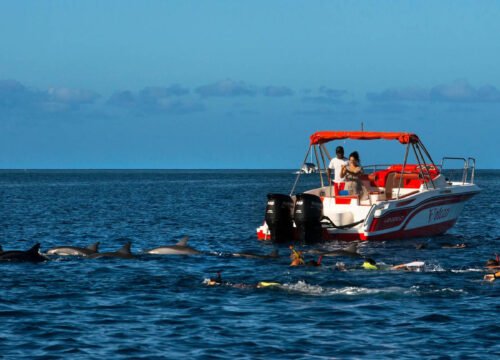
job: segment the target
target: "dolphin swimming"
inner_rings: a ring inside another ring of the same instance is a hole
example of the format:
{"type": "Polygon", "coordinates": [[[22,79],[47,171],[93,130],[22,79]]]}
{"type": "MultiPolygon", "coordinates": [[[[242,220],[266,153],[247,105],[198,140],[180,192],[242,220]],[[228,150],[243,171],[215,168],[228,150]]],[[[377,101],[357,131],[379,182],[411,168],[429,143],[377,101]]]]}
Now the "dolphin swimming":
{"type": "Polygon", "coordinates": [[[0,261],[36,262],[42,262],[48,259],[39,253],[40,245],[41,244],[37,243],[30,249],[26,251],[18,250],[7,251],[3,251],[0,246],[0,261]]]}
{"type": "Polygon", "coordinates": [[[97,253],[100,242],[95,242],[97,243],[92,244],[85,248],[80,247],[68,246],[63,246],[55,247],[50,249],[45,253],[48,255],[71,256],[86,256],[97,253]]]}
{"type": "Polygon", "coordinates": [[[274,250],[268,254],[257,254],[248,252],[248,253],[242,252],[244,253],[232,253],[231,255],[234,257],[241,257],[253,259],[272,259],[277,258],[279,257],[279,253],[277,249],[274,250]]]}
{"type": "Polygon", "coordinates": [[[307,252],[317,254],[324,256],[337,257],[362,257],[362,255],[358,253],[357,248],[358,248],[358,244],[357,243],[353,243],[343,249],[339,249],[331,251],[328,251],[314,250],[307,252]]]}
{"type": "Polygon", "coordinates": [[[155,248],[145,251],[146,254],[151,254],[172,255],[191,255],[200,254],[202,253],[187,245],[189,238],[190,237],[186,236],[179,241],[174,245],[163,246],[155,248]]]}
{"type": "Polygon", "coordinates": [[[131,252],[130,247],[131,249],[131,242],[127,242],[123,247],[118,250],[114,252],[94,253],[87,256],[89,258],[95,259],[98,258],[117,258],[128,259],[135,258],[135,257],[131,252]]]}

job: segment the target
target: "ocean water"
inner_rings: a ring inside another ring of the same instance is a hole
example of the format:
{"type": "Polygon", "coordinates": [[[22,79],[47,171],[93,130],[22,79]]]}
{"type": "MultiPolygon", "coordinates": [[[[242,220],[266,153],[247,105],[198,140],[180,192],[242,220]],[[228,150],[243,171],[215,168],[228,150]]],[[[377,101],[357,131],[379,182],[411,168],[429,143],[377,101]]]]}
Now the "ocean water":
{"type": "MultiPolygon", "coordinates": [[[[132,251],[139,256],[134,260],[108,259],[59,258],[39,264],[23,263],[0,263],[0,358],[64,358],[189,358],[210,359],[259,358],[308,359],[407,358],[456,359],[495,358],[500,356],[500,282],[483,283],[485,261],[500,252],[499,199],[500,171],[477,171],[476,182],[484,191],[469,202],[455,227],[442,237],[360,243],[360,253],[381,262],[393,264],[416,260],[426,261],[425,268],[418,272],[366,271],[358,268],[360,259],[325,258],[323,268],[289,268],[288,248],[279,248],[281,257],[273,260],[234,258],[226,254],[239,251],[270,252],[274,247],[256,240],[255,229],[263,222],[267,192],[288,192],[295,180],[290,171],[1,171],[0,176],[0,242],[4,249],[26,249],[40,241],[43,251],[58,245],[84,246],[100,240],[102,252],[115,250],[128,240],[132,240],[132,251]],[[189,256],[140,256],[143,250],[175,242],[188,234],[191,246],[209,254],[189,256]],[[250,286],[206,286],[204,281],[221,269],[225,282],[250,286]],[[262,289],[251,286],[262,280],[281,282],[282,286],[262,289]],[[441,249],[443,243],[467,243],[466,249],[441,249]],[[335,264],[341,260],[349,271],[337,271],[335,264]],[[426,243],[427,249],[415,250],[418,243],[426,243]]],[[[347,243],[332,242],[322,246],[331,249],[342,247],[347,243]]],[[[309,175],[301,185],[306,188],[318,179],[309,175]]]]}

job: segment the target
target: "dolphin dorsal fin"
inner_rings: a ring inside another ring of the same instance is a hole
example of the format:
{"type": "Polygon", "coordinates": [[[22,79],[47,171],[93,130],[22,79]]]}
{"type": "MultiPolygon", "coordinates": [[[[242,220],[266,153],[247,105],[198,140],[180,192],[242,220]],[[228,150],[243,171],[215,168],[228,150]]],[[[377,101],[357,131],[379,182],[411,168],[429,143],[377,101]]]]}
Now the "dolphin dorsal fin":
{"type": "Polygon", "coordinates": [[[40,243],[36,243],[33,247],[28,250],[27,252],[32,253],[39,253],[40,245],[40,243]]]}
{"type": "Polygon", "coordinates": [[[100,242],[97,242],[95,243],[88,246],[87,245],[87,249],[92,251],[94,252],[98,252],[98,248],[100,244],[100,242]]]}
{"type": "Polygon", "coordinates": [[[180,241],[178,241],[176,245],[179,246],[187,246],[187,243],[189,239],[189,236],[187,236],[183,237],[180,241]]]}
{"type": "Polygon", "coordinates": [[[343,250],[345,250],[347,252],[353,253],[357,253],[358,244],[357,243],[353,243],[351,244],[343,250]]]}
{"type": "Polygon", "coordinates": [[[117,251],[117,253],[127,254],[131,254],[131,249],[130,251],[131,246],[131,242],[127,242],[124,246],[117,251]]]}

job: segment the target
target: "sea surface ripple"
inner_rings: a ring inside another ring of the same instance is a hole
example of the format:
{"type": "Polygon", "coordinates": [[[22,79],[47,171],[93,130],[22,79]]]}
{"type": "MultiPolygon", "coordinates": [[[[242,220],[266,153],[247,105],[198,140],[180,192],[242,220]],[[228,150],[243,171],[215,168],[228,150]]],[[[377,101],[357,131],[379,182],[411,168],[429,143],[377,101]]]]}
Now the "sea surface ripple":
{"type": "MultiPolygon", "coordinates": [[[[425,261],[426,267],[420,272],[362,271],[358,259],[325,258],[323,268],[289,268],[288,248],[279,248],[281,258],[274,260],[245,259],[225,256],[231,252],[246,251],[269,253],[273,248],[256,240],[255,230],[263,221],[267,192],[289,192],[294,179],[290,171],[0,171],[0,242],[4,249],[26,249],[40,241],[43,251],[58,245],[84,246],[101,241],[101,251],[114,251],[130,239],[134,254],[164,244],[172,244],[185,235],[190,235],[190,246],[212,255],[178,256],[140,256],[135,260],[60,258],[40,264],[20,263],[0,263],[2,289],[0,299],[0,357],[53,359],[72,358],[173,358],[184,357],[204,359],[263,358],[303,359],[360,358],[400,358],[469,359],[500,356],[500,283],[482,282],[485,261],[499,251],[500,171],[477,171],[476,182],[484,191],[469,202],[455,227],[440,237],[361,243],[360,253],[389,264],[418,260],[425,261]],[[254,284],[264,280],[280,282],[283,286],[259,289],[249,286],[206,286],[203,282],[221,269],[224,280],[234,284],[254,284]],[[466,249],[441,249],[443,243],[467,243],[466,249]],[[350,270],[343,272],[334,269],[337,261],[344,261],[350,270]],[[415,250],[418,243],[426,243],[426,249],[415,250]]],[[[333,249],[343,247],[345,243],[332,242],[322,246],[333,249]]],[[[310,175],[302,186],[306,188],[318,180],[310,175]]]]}

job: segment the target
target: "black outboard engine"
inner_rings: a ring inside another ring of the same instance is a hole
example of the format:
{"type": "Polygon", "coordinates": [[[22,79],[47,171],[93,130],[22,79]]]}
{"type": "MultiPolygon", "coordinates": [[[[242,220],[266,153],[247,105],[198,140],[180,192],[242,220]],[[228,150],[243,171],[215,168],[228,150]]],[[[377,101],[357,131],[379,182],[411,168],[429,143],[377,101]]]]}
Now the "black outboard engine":
{"type": "Polygon", "coordinates": [[[267,196],[268,200],[266,209],[265,220],[270,230],[271,236],[271,240],[276,243],[285,243],[293,241],[293,201],[290,196],[282,194],[268,194],[267,196]]]}
{"type": "Polygon", "coordinates": [[[323,204],[320,198],[315,195],[302,193],[296,195],[296,201],[295,205],[294,218],[298,236],[297,241],[308,244],[318,242],[323,240],[323,232],[321,222],[323,214],[323,204]]]}

